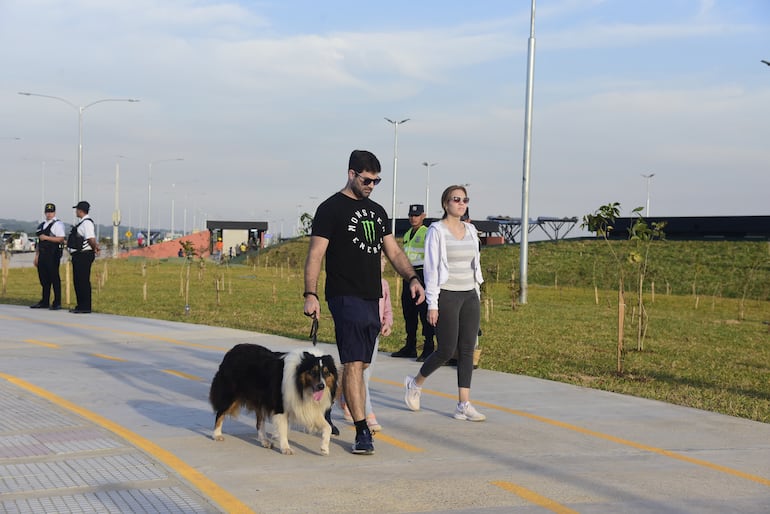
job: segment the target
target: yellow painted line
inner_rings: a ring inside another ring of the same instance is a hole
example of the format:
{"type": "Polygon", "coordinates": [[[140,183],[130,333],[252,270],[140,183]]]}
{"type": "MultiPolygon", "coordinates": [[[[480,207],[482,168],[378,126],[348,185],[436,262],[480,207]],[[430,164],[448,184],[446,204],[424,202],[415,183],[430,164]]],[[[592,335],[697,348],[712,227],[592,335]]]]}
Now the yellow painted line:
{"type": "MultiPolygon", "coordinates": [[[[728,467],[673,452],[624,439],[545,417],[481,401],[473,401],[476,405],[530,419],[590,436],[664,456],[752,481],[770,487],[770,479],[747,473],[728,467]]],[[[5,319],[23,321],[29,321],[54,325],[68,326],[106,331],[167,342],[178,345],[222,351],[227,350],[220,347],[186,342],[174,339],[136,332],[111,329],[43,320],[30,320],[26,318],[7,316],[0,316],[0,319],[5,319]]],[[[441,397],[455,399],[455,395],[427,389],[423,389],[423,393],[441,397]]],[[[371,377],[374,381],[399,387],[403,387],[403,383],[379,378],[371,377]]]]}
{"type": "Polygon", "coordinates": [[[166,342],[181,346],[213,350],[224,351],[229,350],[229,348],[224,348],[217,346],[194,343],[179,340],[145,333],[112,329],[100,329],[120,334],[166,342]]]}
{"type": "MultiPolygon", "coordinates": [[[[385,434],[381,431],[374,433],[374,441],[382,441],[393,446],[397,447],[406,451],[417,453],[426,451],[425,449],[412,445],[400,440],[385,434]]],[[[356,427],[352,426],[349,428],[354,431],[356,427]]]]}
{"type": "Polygon", "coordinates": [[[100,358],[108,360],[123,362],[127,362],[126,359],[120,358],[98,353],[93,353],[90,355],[100,358]]]}
{"type": "Polygon", "coordinates": [[[382,441],[402,449],[406,451],[413,452],[424,452],[425,449],[418,447],[412,445],[400,440],[387,435],[380,431],[375,434],[375,441],[382,441]]]}
{"type": "Polygon", "coordinates": [[[514,483],[502,481],[493,481],[492,484],[517,495],[525,500],[538,505],[555,513],[560,514],[577,514],[577,511],[571,509],[552,500],[514,483]]]}
{"type": "Polygon", "coordinates": [[[86,328],[92,331],[110,332],[119,334],[132,336],[140,338],[166,342],[181,346],[222,351],[226,351],[230,349],[217,346],[188,342],[161,336],[139,332],[121,330],[94,326],[90,325],[74,323],[61,322],[39,319],[32,319],[1,315],[0,319],[16,321],[24,321],[34,323],[76,328],[86,328]]]}
{"type": "MultiPolygon", "coordinates": [[[[482,406],[486,408],[503,412],[522,417],[589,436],[667,457],[713,470],[761,484],[770,487],[770,479],[755,475],[700,459],[691,457],[671,451],[639,443],[600,432],[523,411],[513,409],[486,402],[474,400],[474,405],[482,406]]],[[[457,395],[452,395],[423,388],[421,393],[455,399],[457,395]]],[[[403,383],[387,380],[371,376],[371,380],[392,385],[403,388],[403,383]]]]}
{"type": "Polygon", "coordinates": [[[163,372],[183,378],[195,381],[202,381],[203,379],[197,376],[178,371],[170,369],[164,369],[163,372]]]}
{"type": "Polygon", "coordinates": [[[254,513],[251,509],[230,493],[209,479],[200,472],[171,453],[152,442],[116,423],[93,412],[79,406],[22,379],[0,372],[1,378],[76,414],[110,431],[149,454],[171,468],[223,508],[225,512],[244,513],[254,513]]]}
{"type": "Polygon", "coordinates": [[[59,345],[55,344],[32,339],[28,339],[23,342],[28,343],[46,347],[51,348],[59,348],[59,345]]]}

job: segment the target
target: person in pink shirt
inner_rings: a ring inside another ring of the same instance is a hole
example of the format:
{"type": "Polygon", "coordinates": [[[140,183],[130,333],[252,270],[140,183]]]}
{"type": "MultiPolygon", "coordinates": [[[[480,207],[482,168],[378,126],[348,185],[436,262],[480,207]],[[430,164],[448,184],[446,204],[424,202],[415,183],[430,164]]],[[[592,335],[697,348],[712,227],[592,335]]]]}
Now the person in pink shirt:
{"type": "MultiPolygon", "coordinates": [[[[373,410],[369,389],[369,381],[371,374],[371,369],[375,362],[378,351],[380,336],[387,336],[391,335],[393,323],[393,314],[389,284],[384,278],[381,278],[382,286],[382,296],[379,300],[379,310],[381,325],[380,334],[376,340],[370,366],[364,370],[364,382],[366,391],[365,410],[367,426],[373,434],[383,429],[377,420],[373,410]]],[[[340,405],[343,411],[344,416],[347,421],[352,421],[352,417],[348,409],[343,396],[340,396],[340,405]]],[[[381,271],[384,272],[386,264],[386,260],[384,255],[381,261],[381,271]]]]}

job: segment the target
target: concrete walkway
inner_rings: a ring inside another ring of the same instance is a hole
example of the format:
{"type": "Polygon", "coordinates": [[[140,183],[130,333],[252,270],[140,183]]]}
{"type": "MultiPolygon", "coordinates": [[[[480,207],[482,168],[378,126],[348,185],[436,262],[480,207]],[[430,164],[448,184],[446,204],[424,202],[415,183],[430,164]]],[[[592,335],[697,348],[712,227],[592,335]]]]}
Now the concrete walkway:
{"type": "MultiPolygon", "coordinates": [[[[661,403],[515,375],[479,370],[474,373],[473,394],[475,406],[489,417],[481,424],[454,420],[455,368],[443,367],[426,382],[420,412],[407,411],[403,404],[403,376],[416,372],[420,364],[379,354],[370,391],[383,431],[375,437],[376,455],[358,456],[349,453],[354,430],[334,412],[343,435],[332,440],[330,457],[319,456],[319,437],[292,430],[293,457],[261,447],[254,438],[254,418],[250,414],[224,423],[225,442],[214,442],[210,437],[214,417],[207,401],[208,386],[224,352],[238,342],[253,342],[283,351],[310,343],[245,331],[98,314],[80,315],[0,305],[0,513],[124,512],[346,512],[685,513],[770,513],[770,425],[661,403]]],[[[337,357],[334,346],[321,346],[337,357]]]]}

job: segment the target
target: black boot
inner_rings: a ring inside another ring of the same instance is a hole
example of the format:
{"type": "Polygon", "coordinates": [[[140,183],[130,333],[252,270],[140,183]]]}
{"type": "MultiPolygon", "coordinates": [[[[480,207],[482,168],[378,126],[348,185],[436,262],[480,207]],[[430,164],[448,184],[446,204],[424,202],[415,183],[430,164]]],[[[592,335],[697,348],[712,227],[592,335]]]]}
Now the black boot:
{"type": "Polygon", "coordinates": [[[434,344],[433,339],[429,339],[424,342],[423,349],[420,355],[416,360],[419,362],[423,362],[433,353],[434,349],[434,344]]]}
{"type": "Polygon", "coordinates": [[[392,357],[403,358],[413,358],[417,357],[416,346],[416,342],[411,343],[407,342],[404,347],[397,351],[391,354],[392,357]]]}

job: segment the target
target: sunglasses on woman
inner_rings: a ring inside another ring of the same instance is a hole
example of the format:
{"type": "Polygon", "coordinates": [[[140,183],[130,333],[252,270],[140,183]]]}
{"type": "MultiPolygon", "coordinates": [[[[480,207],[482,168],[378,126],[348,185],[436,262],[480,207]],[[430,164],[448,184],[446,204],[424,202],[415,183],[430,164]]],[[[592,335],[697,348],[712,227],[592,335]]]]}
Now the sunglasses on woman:
{"type": "Polygon", "coordinates": [[[374,179],[361,176],[360,173],[356,173],[356,176],[362,179],[362,181],[363,185],[367,186],[371,184],[378,185],[381,181],[382,179],[378,177],[374,179]]]}
{"type": "Polygon", "coordinates": [[[456,203],[460,203],[467,204],[469,203],[469,197],[464,197],[454,196],[450,198],[450,200],[456,203]]]}

